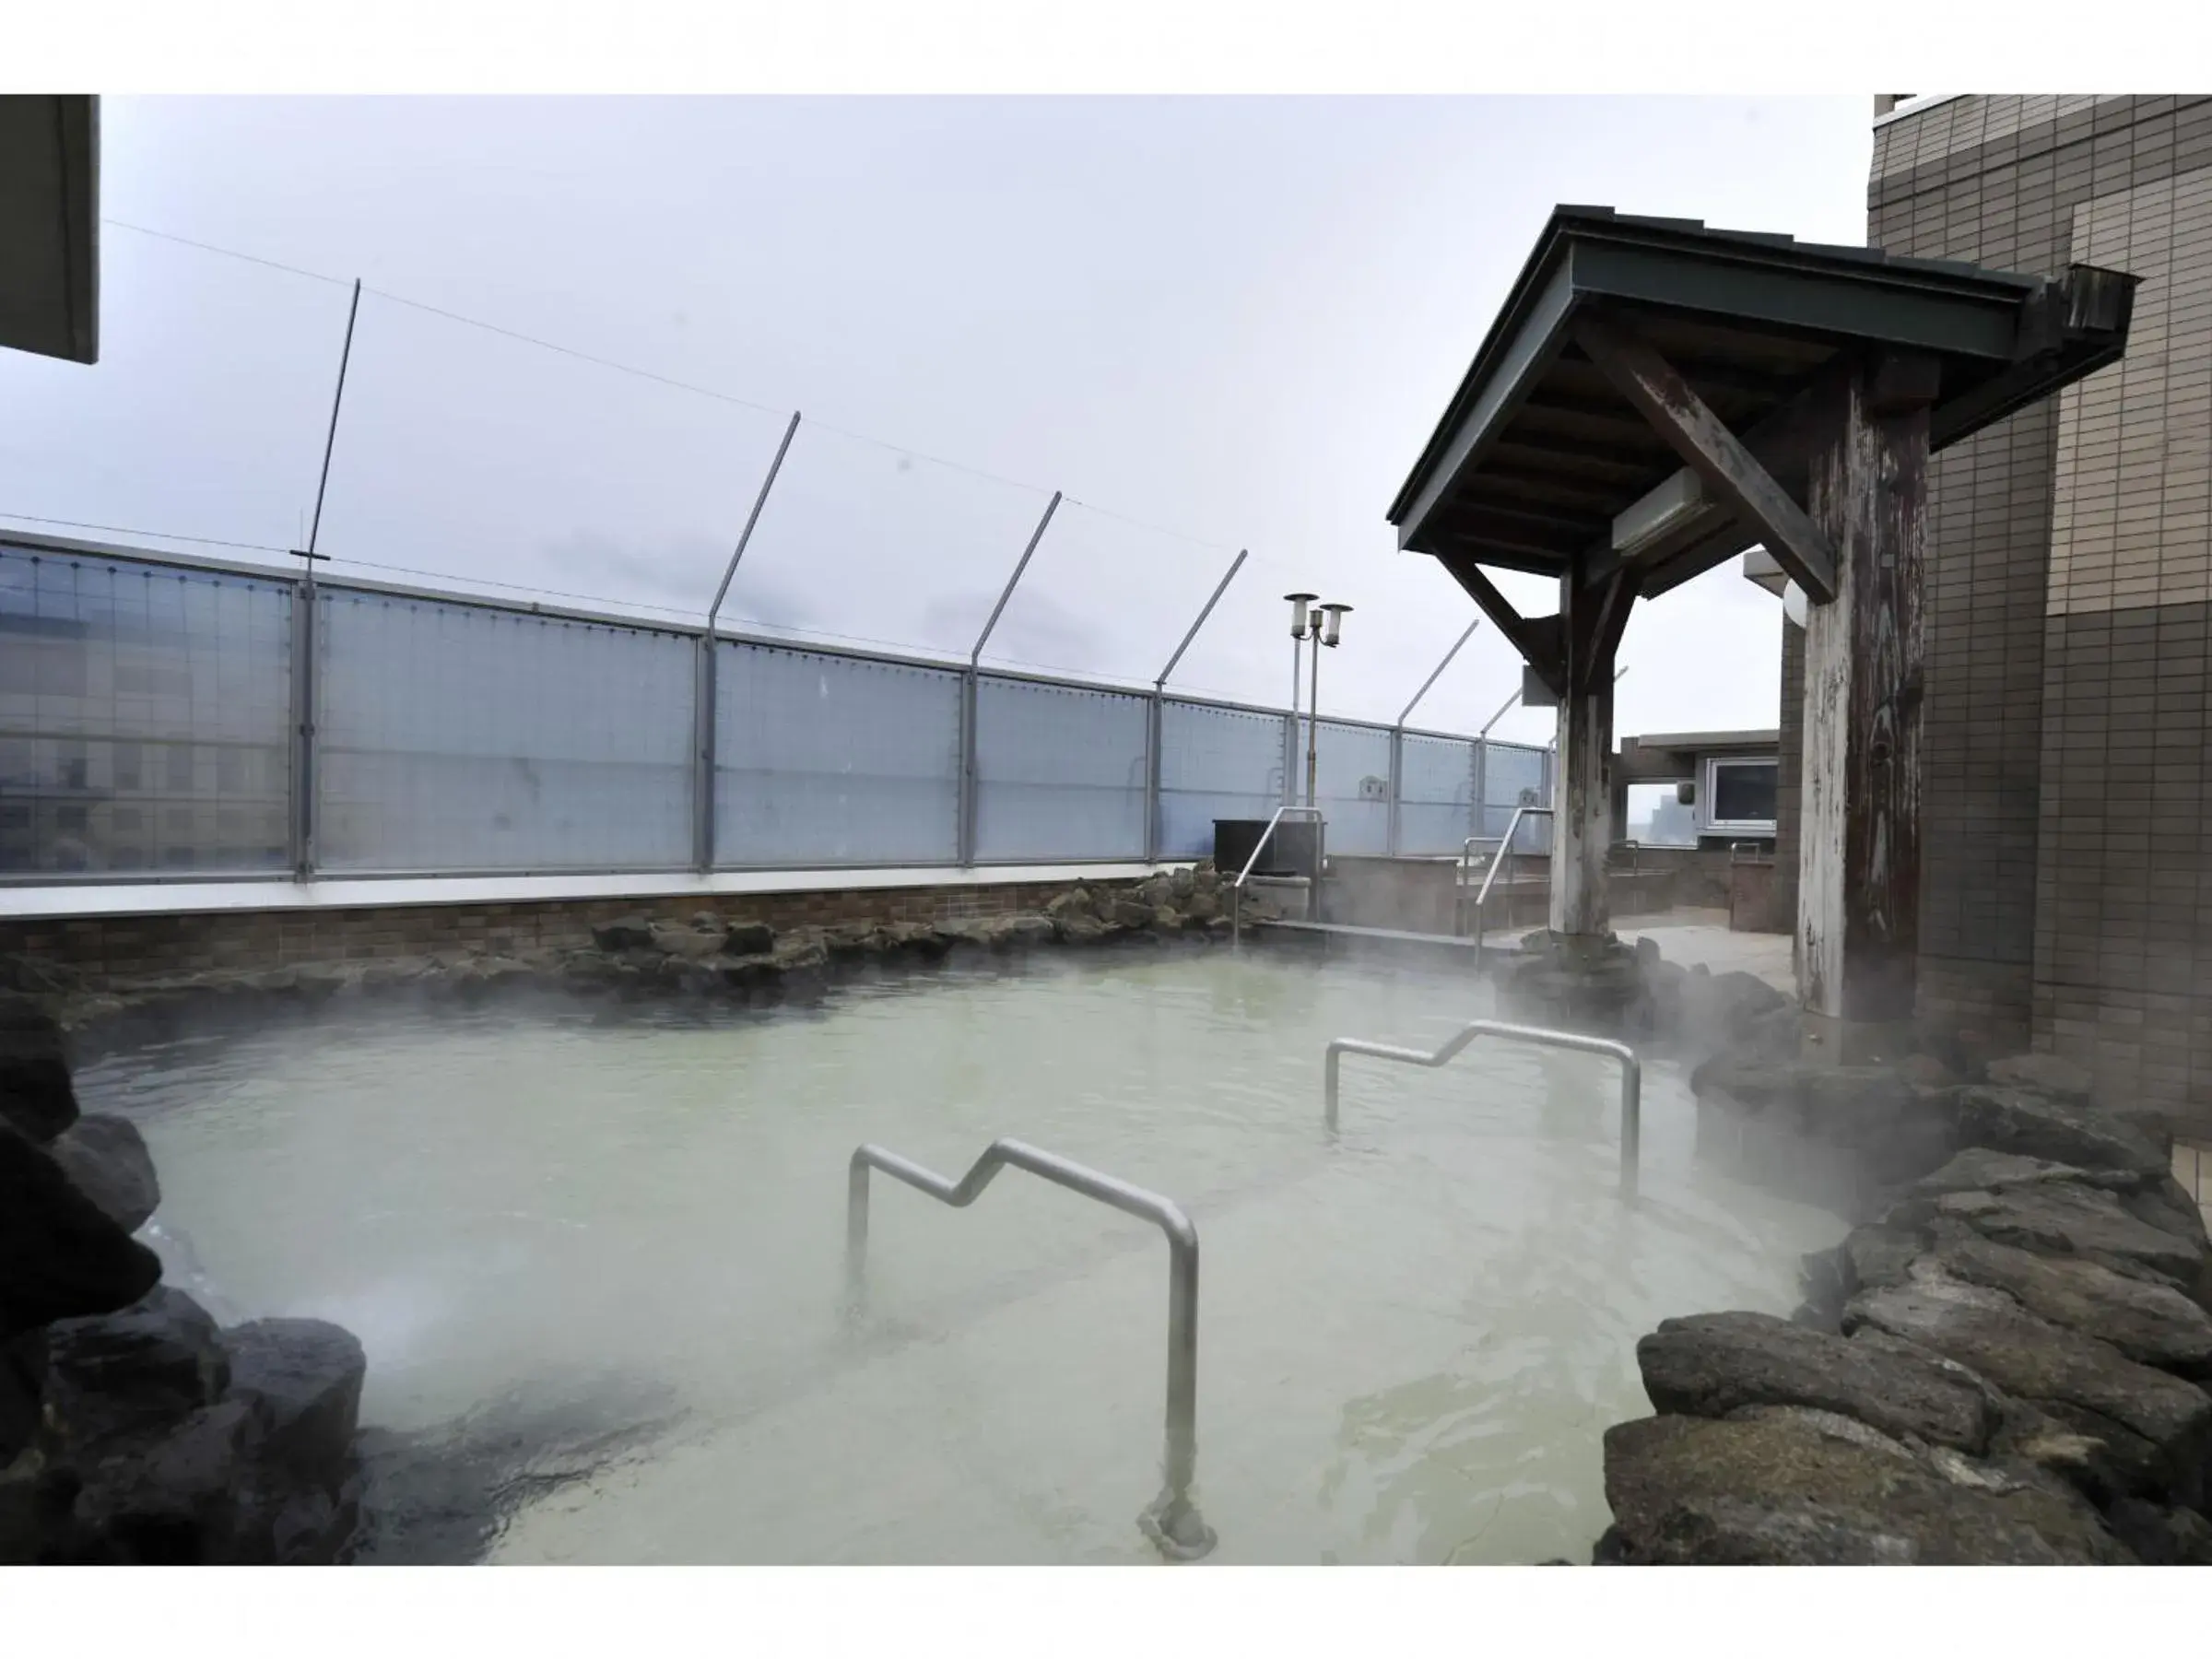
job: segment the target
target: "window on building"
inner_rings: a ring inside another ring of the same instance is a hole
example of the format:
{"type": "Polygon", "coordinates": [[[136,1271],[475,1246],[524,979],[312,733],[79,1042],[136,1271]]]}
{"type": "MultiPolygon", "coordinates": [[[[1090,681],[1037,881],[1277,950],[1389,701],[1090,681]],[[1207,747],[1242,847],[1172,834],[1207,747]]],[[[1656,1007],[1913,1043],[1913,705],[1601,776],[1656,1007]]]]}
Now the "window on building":
{"type": "Polygon", "coordinates": [[[167,749],[165,784],[170,793],[189,794],[194,789],[194,751],[190,745],[173,745],[167,749]]]}
{"type": "Polygon", "coordinates": [[[112,749],[113,784],[116,789],[135,791],[141,787],[142,751],[140,746],[134,742],[117,742],[112,749]]]}
{"type": "Polygon", "coordinates": [[[1761,828],[1771,833],[1777,815],[1778,762],[1771,759],[1714,759],[1709,763],[1710,820],[1715,830],[1761,828]]]}
{"type": "Polygon", "coordinates": [[[1628,786],[1627,823],[1618,833],[1620,839],[1652,846],[1696,846],[1697,839],[1695,808],[1680,800],[1677,786],[1672,782],[1659,783],[1631,783],[1628,786]]]}

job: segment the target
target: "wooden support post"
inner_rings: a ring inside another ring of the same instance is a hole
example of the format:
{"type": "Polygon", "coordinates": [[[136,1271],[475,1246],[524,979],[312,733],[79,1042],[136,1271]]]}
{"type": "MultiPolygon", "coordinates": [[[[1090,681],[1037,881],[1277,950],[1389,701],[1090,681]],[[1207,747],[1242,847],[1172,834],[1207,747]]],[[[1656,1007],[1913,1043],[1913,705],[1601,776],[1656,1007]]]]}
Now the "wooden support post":
{"type": "Polygon", "coordinates": [[[1810,606],[1806,633],[1797,971],[1810,1051],[1844,1060],[1886,1057],[1902,1050],[1914,1014],[1918,932],[1923,640],[1922,598],[1931,405],[1936,389],[1932,365],[1894,359],[1840,371],[1822,387],[1807,490],[1807,512],[1836,553],[1837,596],[1810,606]]]}
{"type": "Polygon", "coordinates": [[[1610,771],[1613,738],[1614,658],[1635,594],[1631,575],[1622,571],[1596,586],[1583,586],[1580,571],[1571,571],[1560,580],[1562,637],[1566,644],[1567,686],[1558,706],[1558,771],[1553,792],[1553,827],[1548,922],[1552,933],[1582,939],[1602,939],[1611,931],[1606,869],[1613,825],[1610,771]]]}

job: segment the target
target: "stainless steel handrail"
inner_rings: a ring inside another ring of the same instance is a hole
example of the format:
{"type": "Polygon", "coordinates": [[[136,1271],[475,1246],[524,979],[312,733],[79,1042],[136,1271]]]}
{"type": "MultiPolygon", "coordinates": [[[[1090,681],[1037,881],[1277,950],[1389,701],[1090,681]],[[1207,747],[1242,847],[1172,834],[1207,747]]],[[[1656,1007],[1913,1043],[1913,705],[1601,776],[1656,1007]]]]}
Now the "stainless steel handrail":
{"type": "Polygon", "coordinates": [[[1484,935],[1487,901],[1499,872],[1506,864],[1514,838],[1524,818],[1533,817],[1552,818],[1555,809],[1547,806],[1520,806],[1515,808],[1497,854],[1493,857],[1475,901],[1475,918],[1474,937],[1478,961],[1484,935]]]}
{"type": "MultiPolygon", "coordinates": [[[[1502,853],[1503,841],[1501,838],[1477,835],[1465,839],[1458,863],[1458,871],[1454,892],[1453,936],[1464,936],[1465,919],[1465,888],[1472,871],[1472,852],[1479,845],[1496,844],[1502,853]]],[[[1495,863],[1498,855],[1493,853],[1490,862],[1495,863]]]]}
{"type": "Polygon", "coordinates": [[[851,1156],[848,1182],[847,1287],[855,1306],[864,1296],[872,1168],[956,1208],[970,1206],[1005,1166],[1018,1168],[1159,1227],[1170,1248],[1170,1298],[1165,1434],[1165,1483],[1161,1493],[1138,1519],[1140,1527],[1164,1555],[1182,1561],[1201,1559],[1214,1548],[1218,1536],[1200,1516],[1190,1492],[1194,1480],[1199,1242],[1194,1226],[1173,1200],[1015,1139],[996,1139],[957,1182],[874,1144],[864,1144],[851,1156]]]}
{"type": "Polygon", "coordinates": [[[1324,1116],[1330,1132],[1337,1130],[1341,1056],[1347,1053],[1431,1068],[1441,1067],[1479,1038],[1489,1036],[1613,1057],[1621,1063],[1621,1101],[1620,1192],[1625,1200],[1635,1201],[1639,1187],[1641,1128],[1641,1063],[1634,1050],[1624,1042],[1579,1033],[1477,1019],[1463,1026],[1436,1051],[1427,1052],[1346,1037],[1333,1040],[1326,1046],[1324,1066],[1324,1116]]]}
{"type": "MultiPolygon", "coordinates": [[[[1277,809],[1230,887],[1231,894],[1232,947],[1241,945],[1241,896],[1245,884],[1259,858],[1281,820],[1288,815],[1311,818],[1318,823],[1324,821],[1319,808],[1285,806],[1277,809]]],[[[1311,919],[1318,921],[1316,899],[1320,876],[1318,857],[1316,867],[1310,878],[1309,909],[1311,919]]]]}

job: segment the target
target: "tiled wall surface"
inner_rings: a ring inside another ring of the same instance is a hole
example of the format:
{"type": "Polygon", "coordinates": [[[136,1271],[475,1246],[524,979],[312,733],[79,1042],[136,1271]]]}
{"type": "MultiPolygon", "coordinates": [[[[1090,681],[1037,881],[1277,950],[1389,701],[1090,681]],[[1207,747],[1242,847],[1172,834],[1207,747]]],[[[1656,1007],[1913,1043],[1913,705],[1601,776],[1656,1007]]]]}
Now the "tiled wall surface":
{"type": "MultiPolygon", "coordinates": [[[[2153,1103],[2212,1130],[2212,884],[2205,876],[2212,807],[2202,791],[2212,557],[2212,98],[2078,96],[1955,98],[1876,129],[1868,240],[1888,251],[2050,273],[2073,261],[2112,265],[2142,276],[2127,359],[2079,386],[1945,453],[1935,468],[1926,617],[1929,631],[1921,1004],[1924,1016],[1986,1030],[2000,1045],[2027,1038],[2093,1065],[2108,1092],[2153,1103]]],[[[1785,662],[1783,726],[1795,721],[1803,679],[1785,662]]],[[[1794,802],[1784,802],[1784,835],[1794,835],[1794,802]]]]}

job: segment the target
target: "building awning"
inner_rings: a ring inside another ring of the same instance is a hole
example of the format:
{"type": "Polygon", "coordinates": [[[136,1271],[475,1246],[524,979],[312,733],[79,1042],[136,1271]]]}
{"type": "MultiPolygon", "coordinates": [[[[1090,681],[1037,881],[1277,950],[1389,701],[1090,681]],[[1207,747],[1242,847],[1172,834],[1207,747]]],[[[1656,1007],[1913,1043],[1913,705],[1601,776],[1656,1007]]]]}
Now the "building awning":
{"type": "Polygon", "coordinates": [[[90,96],[0,95],[0,347],[90,365],[98,360],[98,100],[90,96]]]}
{"type": "Polygon", "coordinates": [[[2079,265],[2053,277],[1708,228],[1700,221],[1628,217],[1601,206],[1556,209],[1464,381],[1388,513],[1402,547],[1437,557],[1481,600],[1483,579],[1470,565],[1594,581],[1631,567],[1640,595],[1664,593],[1764,539],[1740,501],[1726,499],[1623,386],[1622,361],[1653,365],[1657,398],[1702,407],[1725,430],[1719,441],[1750,458],[1781,490],[1802,501],[1806,458],[1803,419],[1825,369],[1841,358],[1910,361],[1913,374],[1934,377],[1930,447],[1939,450],[2116,359],[2124,349],[2135,277],[2079,265]],[[1624,342],[1608,371],[1591,354],[1593,339],[1624,342]]]}

